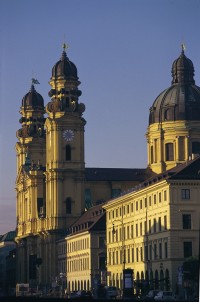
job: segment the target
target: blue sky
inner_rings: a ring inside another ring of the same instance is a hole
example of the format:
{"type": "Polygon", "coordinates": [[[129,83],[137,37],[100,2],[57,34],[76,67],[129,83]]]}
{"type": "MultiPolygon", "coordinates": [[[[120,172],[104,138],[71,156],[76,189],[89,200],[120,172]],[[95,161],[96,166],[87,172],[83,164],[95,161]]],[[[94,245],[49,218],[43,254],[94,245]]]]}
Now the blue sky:
{"type": "Polygon", "coordinates": [[[45,105],[49,101],[48,92],[50,88],[49,82],[53,65],[60,59],[63,41],[69,44],[68,57],[77,66],[82,92],[80,99],[86,106],[84,117],[87,122],[85,130],[85,157],[86,167],[104,167],[145,168],[147,164],[147,152],[145,135],[148,124],[149,109],[155,99],[160,92],[171,85],[171,69],[173,61],[180,55],[182,42],[186,45],[186,56],[192,60],[195,68],[195,76],[196,84],[200,87],[200,41],[199,37],[200,21],[199,15],[200,9],[200,0],[41,0],[0,0],[0,7],[0,155],[0,165],[1,169],[0,182],[0,235],[15,228],[16,224],[15,213],[15,201],[16,155],[15,150],[16,132],[20,127],[19,120],[20,116],[19,111],[23,96],[29,91],[32,77],[36,77],[41,84],[35,87],[45,100],[45,105]]]}

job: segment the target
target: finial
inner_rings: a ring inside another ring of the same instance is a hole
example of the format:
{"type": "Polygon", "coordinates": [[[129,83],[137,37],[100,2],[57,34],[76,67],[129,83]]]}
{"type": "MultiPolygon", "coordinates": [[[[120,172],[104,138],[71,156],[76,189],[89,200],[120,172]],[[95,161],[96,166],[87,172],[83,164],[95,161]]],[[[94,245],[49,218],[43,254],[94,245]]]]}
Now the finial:
{"type": "Polygon", "coordinates": [[[183,54],[186,49],[186,47],[184,43],[181,44],[181,45],[182,52],[183,54]]]}
{"type": "Polygon", "coordinates": [[[34,78],[31,79],[32,85],[35,84],[40,84],[38,80],[34,78]]]}
{"type": "Polygon", "coordinates": [[[64,42],[62,46],[64,51],[65,53],[66,51],[69,47],[69,45],[65,43],[64,42]]]}

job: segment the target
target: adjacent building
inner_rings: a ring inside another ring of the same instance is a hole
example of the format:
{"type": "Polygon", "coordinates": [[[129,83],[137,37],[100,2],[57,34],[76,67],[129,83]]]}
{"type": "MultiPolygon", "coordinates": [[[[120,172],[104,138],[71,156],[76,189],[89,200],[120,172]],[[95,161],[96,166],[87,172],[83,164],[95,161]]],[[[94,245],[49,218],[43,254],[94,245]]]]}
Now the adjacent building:
{"type": "Polygon", "coordinates": [[[105,211],[100,204],[89,209],[72,225],[68,231],[68,234],[66,238],[67,248],[67,287],[68,291],[87,290],[94,289],[96,285],[106,280],[106,222],[105,211]]]}
{"type": "Polygon", "coordinates": [[[184,261],[190,257],[198,258],[199,254],[200,188],[200,108],[200,89],[194,82],[194,69],[192,61],[186,57],[183,48],[181,54],[172,64],[172,85],[159,94],[150,109],[149,124],[147,131],[148,161],[148,166],[155,174],[147,180],[142,182],[127,193],[106,203],[103,207],[106,211],[107,245],[107,259],[108,283],[123,289],[123,269],[130,268],[134,270],[135,288],[139,290],[143,287],[159,289],[171,289],[175,291],[178,287],[183,288],[183,273],[182,266],[184,261]]]}

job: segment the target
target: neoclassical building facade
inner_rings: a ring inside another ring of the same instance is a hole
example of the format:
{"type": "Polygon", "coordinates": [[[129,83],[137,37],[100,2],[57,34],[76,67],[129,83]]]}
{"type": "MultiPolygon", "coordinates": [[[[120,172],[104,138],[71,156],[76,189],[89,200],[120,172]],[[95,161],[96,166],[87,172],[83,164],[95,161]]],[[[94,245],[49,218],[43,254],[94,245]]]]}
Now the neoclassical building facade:
{"type": "Polygon", "coordinates": [[[147,129],[148,167],[155,174],[146,181],[141,182],[139,186],[134,187],[128,192],[115,199],[109,201],[103,207],[106,211],[107,245],[107,261],[108,283],[123,288],[123,269],[130,268],[134,270],[134,276],[135,286],[139,288],[146,287],[158,289],[170,289],[174,291],[178,287],[183,288],[183,274],[182,269],[183,263],[188,257],[199,257],[199,235],[200,205],[199,201],[200,191],[200,157],[200,87],[195,85],[193,62],[185,56],[183,48],[181,54],[172,64],[172,85],[159,94],[150,109],[149,124],[147,129]]]}

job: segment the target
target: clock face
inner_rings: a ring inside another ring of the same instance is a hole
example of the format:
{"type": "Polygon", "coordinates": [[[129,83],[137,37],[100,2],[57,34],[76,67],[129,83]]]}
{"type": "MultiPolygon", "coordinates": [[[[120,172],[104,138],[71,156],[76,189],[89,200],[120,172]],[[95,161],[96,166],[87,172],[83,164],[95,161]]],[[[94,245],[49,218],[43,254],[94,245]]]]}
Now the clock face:
{"type": "Polygon", "coordinates": [[[74,131],[70,129],[68,129],[63,132],[63,136],[64,140],[68,141],[72,141],[74,138],[74,131]]]}

